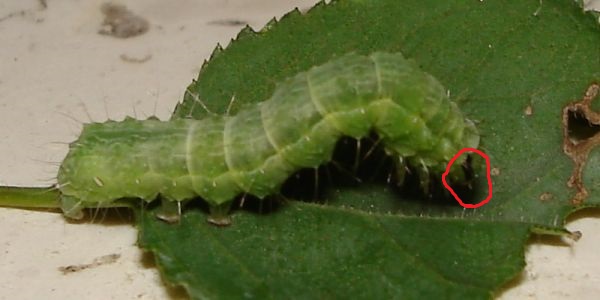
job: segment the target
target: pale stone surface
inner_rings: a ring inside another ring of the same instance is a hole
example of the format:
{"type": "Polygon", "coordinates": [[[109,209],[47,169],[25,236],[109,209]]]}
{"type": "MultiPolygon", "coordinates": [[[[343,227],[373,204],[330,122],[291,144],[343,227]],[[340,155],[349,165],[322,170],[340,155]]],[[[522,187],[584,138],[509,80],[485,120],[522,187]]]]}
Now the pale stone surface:
{"type": "MultiPolygon", "coordinates": [[[[258,29],[274,16],[280,16],[295,6],[309,8],[315,0],[231,0],[177,1],[141,0],[119,1],[134,13],[147,19],[150,24],[148,32],[136,37],[121,39],[97,34],[103,19],[100,7],[103,1],[48,1],[45,10],[39,1],[4,0],[0,4],[0,157],[0,185],[44,186],[52,184],[60,161],[67,152],[67,144],[79,134],[82,122],[122,119],[126,115],[148,116],[154,114],[165,120],[182,97],[185,88],[197,74],[203,60],[208,57],[218,41],[225,46],[243,25],[231,25],[237,21],[246,22],[258,29]]],[[[158,274],[135,244],[136,230],[129,221],[115,217],[101,224],[73,224],[65,222],[60,214],[0,208],[0,299],[161,299],[182,296],[178,291],[165,289],[158,274]],[[64,275],[58,267],[93,263],[94,259],[111,254],[121,254],[116,262],[64,275]]],[[[572,246],[555,246],[533,242],[529,247],[527,257],[528,265],[521,282],[503,294],[502,299],[559,299],[568,296],[580,299],[592,299],[600,293],[600,262],[597,250],[600,245],[600,220],[597,215],[569,223],[569,229],[583,231],[584,237],[572,246]]],[[[594,4],[600,8],[600,0],[594,4]]]]}

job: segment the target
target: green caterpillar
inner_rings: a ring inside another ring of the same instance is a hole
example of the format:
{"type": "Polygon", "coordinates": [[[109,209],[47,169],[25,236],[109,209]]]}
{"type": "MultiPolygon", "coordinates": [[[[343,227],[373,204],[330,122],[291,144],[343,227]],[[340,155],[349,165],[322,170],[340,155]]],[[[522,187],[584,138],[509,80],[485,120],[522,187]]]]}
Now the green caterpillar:
{"type": "MultiPolygon", "coordinates": [[[[292,174],[303,168],[313,168],[329,161],[337,141],[343,136],[359,139],[373,132],[380,138],[384,149],[396,162],[396,168],[403,170],[406,163],[434,172],[443,172],[447,163],[457,151],[464,147],[476,148],[479,143],[479,135],[473,123],[464,117],[454,102],[450,101],[446,90],[435,78],[419,69],[413,61],[405,59],[400,53],[376,53],[366,56],[348,54],[301,73],[279,84],[271,97],[266,101],[247,107],[234,116],[215,116],[200,120],[183,119],[170,121],[125,119],[124,121],[86,124],[79,138],[70,145],[70,151],[59,168],[58,187],[61,193],[61,207],[65,215],[72,218],[81,218],[83,208],[111,206],[115,200],[123,198],[140,198],[150,202],[160,196],[167,203],[177,204],[199,196],[205,200],[214,212],[227,213],[234,198],[241,194],[250,194],[260,198],[277,193],[283,182],[292,174]]],[[[217,216],[213,218],[216,223],[222,222],[217,216]]]]}

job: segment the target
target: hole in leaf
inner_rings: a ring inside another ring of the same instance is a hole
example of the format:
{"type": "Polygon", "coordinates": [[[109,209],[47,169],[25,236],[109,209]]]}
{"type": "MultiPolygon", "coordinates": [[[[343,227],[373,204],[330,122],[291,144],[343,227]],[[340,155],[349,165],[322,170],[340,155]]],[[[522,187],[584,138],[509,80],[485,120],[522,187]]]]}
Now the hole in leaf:
{"type": "Polygon", "coordinates": [[[576,144],[581,141],[586,140],[592,137],[600,132],[600,125],[591,124],[585,116],[581,113],[577,111],[569,111],[568,116],[568,136],[571,141],[576,144]]]}

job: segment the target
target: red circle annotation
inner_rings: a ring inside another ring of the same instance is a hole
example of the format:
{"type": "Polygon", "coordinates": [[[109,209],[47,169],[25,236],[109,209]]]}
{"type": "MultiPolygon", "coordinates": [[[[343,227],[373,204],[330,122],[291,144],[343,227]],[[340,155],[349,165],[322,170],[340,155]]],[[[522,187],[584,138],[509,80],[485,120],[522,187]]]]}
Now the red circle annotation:
{"type": "Polygon", "coordinates": [[[463,148],[455,155],[453,157],[449,162],[444,173],[442,175],[442,182],[445,188],[448,189],[453,196],[459,203],[462,206],[466,208],[477,208],[482,206],[490,201],[492,197],[492,190],[491,169],[489,157],[488,155],[481,151],[473,148],[463,148]],[[448,175],[452,165],[459,156],[466,152],[470,152],[475,153],[480,156],[484,158],[486,162],[486,174],[488,186],[488,194],[486,198],[480,202],[475,204],[464,203],[460,197],[456,193],[449,185],[446,181],[446,176],[448,175]]]}

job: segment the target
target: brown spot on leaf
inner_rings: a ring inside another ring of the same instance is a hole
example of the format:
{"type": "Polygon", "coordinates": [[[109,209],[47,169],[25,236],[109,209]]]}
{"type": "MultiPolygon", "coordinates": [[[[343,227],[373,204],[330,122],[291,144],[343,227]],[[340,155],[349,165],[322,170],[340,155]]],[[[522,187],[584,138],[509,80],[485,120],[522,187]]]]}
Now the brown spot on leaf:
{"type": "Polygon", "coordinates": [[[546,202],[552,200],[554,196],[553,194],[548,192],[544,192],[539,196],[539,200],[543,202],[546,202]]]}
{"type": "Polygon", "coordinates": [[[500,174],[500,169],[495,167],[491,169],[490,174],[490,175],[495,176],[501,175],[500,174]]]}
{"type": "Polygon", "coordinates": [[[530,105],[529,105],[525,107],[524,112],[525,116],[529,116],[533,115],[533,107],[530,105]]]}
{"type": "Polygon", "coordinates": [[[563,152],[573,160],[575,165],[572,174],[567,183],[568,187],[573,187],[577,189],[576,195],[571,200],[572,205],[580,205],[588,196],[588,192],[584,186],[582,173],[589,154],[590,150],[600,143],[600,113],[593,111],[591,107],[592,100],[598,96],[600,89],[600,84],[594,83],[588,87],[581,100],[570,103],[563,108],[562,122],[563,126],[563,152]]]}

